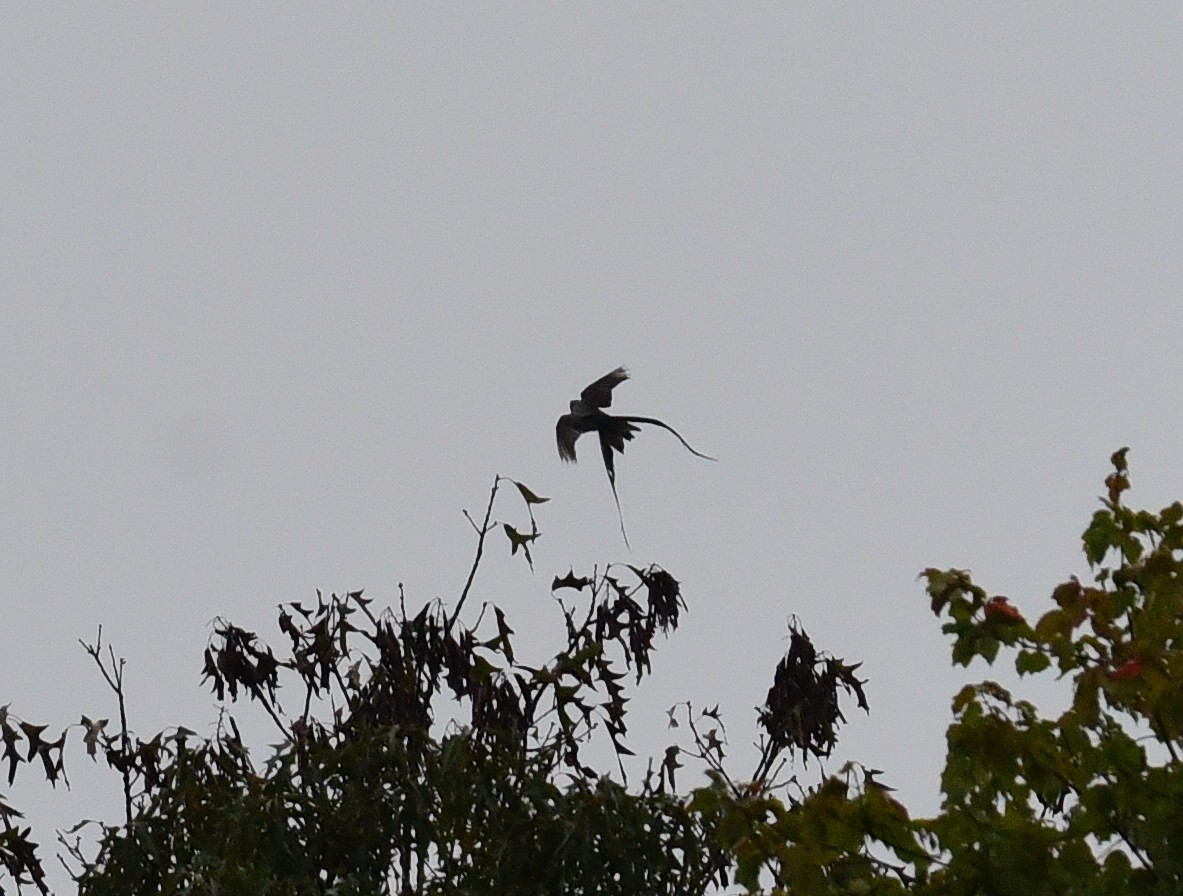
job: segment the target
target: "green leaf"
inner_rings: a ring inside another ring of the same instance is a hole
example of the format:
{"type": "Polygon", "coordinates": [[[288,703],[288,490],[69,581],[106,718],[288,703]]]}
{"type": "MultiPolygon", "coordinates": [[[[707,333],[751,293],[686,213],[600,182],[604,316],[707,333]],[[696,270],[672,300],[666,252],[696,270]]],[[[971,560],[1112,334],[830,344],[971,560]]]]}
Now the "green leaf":
{"type": "Polygon", "coordinates": [[[743,886],[750,892],[755,892],[759,890],[759,875],[764,863],[762,854],[752,846],[741,846],[737,851],[736,874],[736,881],[743,886]]]}
{"type": "Polygon", "coordinates": [[[1113,514],[1107,510],[1099,510],[1095,512],[1089,526],[1082,535],[1086,557],[1091,566],[1096,566],[1101,563],[1107,552],[1118,544],[1119,532],[1113,514]]]}
{"type": "Polygon", "coordinates": [[[1164,528],[1176,525],[1183,521],[1183,503],[1176,501],[1162,510],[1159,516],[1161,524],[1164,528]]]}
{"type": "Polygon", "coordinates": [[[702,787],[693,791],[691,798],[687,806],[688,810],[701,815],[710,816],[720,809],[720,791],[715,787],[702,787]]]}
{"type": "Polygon", "coordinates": [[[1052,659],[1043,652],[1032,650],[1021,650],[1016,658],[1016,670],[1018,674],[1023,675],[1035,674],[1049,668],[1052,659]]]}
{"type": "Polygon", "coordinates": [[[1001,644],[997,638],[990,636],[982,636],[978,643],[978,652],[988,663],[992,665],[997,656],[1001,644]]]}
{"type": "Polygon", "coordinates": [[[1091,725],[1096,721],[1099,715],[1099,702],[1098,695],[1100,670],[1094,669],[1087,669],[1078,676],[1072,705],[1073,709],[1083,725],[1091,725]]]}
{"type": "Polygon", "coordinates": [[[1044,644],[1048,644],[1068,637],[1075,626],[1074,617],[1077,613],[1071,613],[1064,609],[1055,609],[1047,612],[1038,620],[1034,628],[1034,634],[1037,641],[1044,644]]]}

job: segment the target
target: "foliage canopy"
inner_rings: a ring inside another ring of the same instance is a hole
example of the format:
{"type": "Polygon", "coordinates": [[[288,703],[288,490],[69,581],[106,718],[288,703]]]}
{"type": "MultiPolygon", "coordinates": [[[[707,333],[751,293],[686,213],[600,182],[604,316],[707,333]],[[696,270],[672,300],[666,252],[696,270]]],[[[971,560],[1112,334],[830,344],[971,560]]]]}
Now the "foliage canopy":
{"type": "MultiPolygon", "coordinates": [[[[491,603],[474,612],[467,602],[490,534],[500,529],[532,568],[539,496],[522,484],[497,477],[477,537],[473,566],[457,603],[381,609],[360,591],[280,607],[278,652],[253,633],[220,619],[205,650],[203,678],[224,706],[215,736],[202,738],[183,726],[141,740],[128,728],[120,660],[98,640],[86,646],[117,698],[119,722],[88,718],[48,740],[46,730],[0,708],[0,736],[10,784],[20,769],[35,764],[52,785],[63,778],[65,746],[72,736],[122,777],[125,818],[99,827],[97,843],[84,846],[77,828],[59,835],[80,892],[269,894],[494,893],[698,894],[731,886],[787,894],[1175,894],[1183,889],[1183,504],[1153,512],[1126,507],[1126,449],[1114,454],[1105,496],[1082,537],[1092,581],[1071,577],[1053,591],[1050,607],[1033,624],[1008,597],[988,594],[964,570],[932,568],[921,574],[957,665],[1009,657],[1020,676],[1059,675],[1071,684],[1071,705],[1054,719],[992,680],[969,684],[953,697],[940,813],[913,819],[872,769],[851,763],[807,786],[801,779],[810,759],[829,757],[837,741],[843,695],[868,708],[856,667],[823,652],[796,624],[758,716],[762,753],[749,777],[729,772],[719,708],[676,707],[669,715],[683,742],[642,766],[628,748],[628,692],[648,676],[659,641],[675,632],[685,606],[679,582],[658,566],[614,565],[590,575],[564,574],[551,583],[566,635],[551,660],[532,667],[519,658],[509,618],[491,603]],[[242,702],[259,708],[279,737],[266,750],[246,744],[238,728],[242,702]],[[529,528],[492,518],[498,491],[507,483],[516,487],[529,528]],[[594,767],[602,755],[616,757],[608,769],[594,767]]],[[[38,849],[16,809],[0,798],[0,885],[48,891],[38,849]]]]}

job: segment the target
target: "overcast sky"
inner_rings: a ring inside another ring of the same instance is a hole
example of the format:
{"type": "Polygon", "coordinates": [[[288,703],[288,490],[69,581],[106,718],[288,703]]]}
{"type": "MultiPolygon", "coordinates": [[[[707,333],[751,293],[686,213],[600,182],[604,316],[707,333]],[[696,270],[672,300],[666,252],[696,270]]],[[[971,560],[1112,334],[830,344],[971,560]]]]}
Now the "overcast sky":
{"type": "MultiPolygon", "coordinates": [[[[678,700],[723,704],[740,778],[751,768],[753,724],[794,613],[820,646],[864,666],[872,715],[850,714],[840,753],[880,769],[915,812],[935,811],[950,697],[963,682],[1004,673],[954,669],[916,574],[927,565],[963,567],[1035,618],[1068,574],[1088,575],[1078,546],[1115,448],[1130,445],[1135,501],[1155,508],[1183,496],[1180,456],[1183,15],[1175,5],[1006,4],[484,6],[343,8],[11,5],[0,33],[0,585],[0,705],[54,727],[116,710],[77,642],[98,628],[126,659],[132,725],[144,737],[178,722],[211,733],[215,702],[197,684],[211,619],[222,615],[273,640],[275,604],[363,586],[378,602],[456,598],[475,544],[462,510],[482,511],[496,473],[522,480],[544,496],[534,577],[495,540],[473,597],[500,603],[516,625],[520,655],[552,653],[551,576],[617,561],[661,564],[682,582],[690,614],[634,705],[635,748],[657,752],[668,742],[662,710],[678,700]],[[556,456],[553,422],[585,384],[620,364],[633,370],[613,409],[662,417],[718,463],[697,460],[663,431],[644,431],[618,463],[618,488],[634,551],[624,550],[606,477],[590,441],[573,468],[556,456]]],[[[118,811],[114,773],[100,773],[73,751],[74,801],[51,798],[34,775],[5,792],[40,825],[118,811]]]]}

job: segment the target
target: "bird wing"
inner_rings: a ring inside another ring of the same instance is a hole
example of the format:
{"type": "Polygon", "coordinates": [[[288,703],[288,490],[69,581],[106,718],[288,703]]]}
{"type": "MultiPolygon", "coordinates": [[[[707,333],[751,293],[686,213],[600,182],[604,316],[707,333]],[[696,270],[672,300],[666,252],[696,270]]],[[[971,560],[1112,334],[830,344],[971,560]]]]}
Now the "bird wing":
{"type": "Polygon", "coordinates": [[[575,444],[580,432],[574,425],[575,414],[568,414],[560,417],[556,425],[556,437],[559,455],[562,460],[570,462],[576,462],[575,444]]]}
{"type": "Polygon", "coordinates": [[[619,367],[587,386],[581,393],[581,400],[588,406],[594,408],[606,408],[611,406],[611,393],[614,387],[630,377],[628,370],[623,367],[619,367]]]}

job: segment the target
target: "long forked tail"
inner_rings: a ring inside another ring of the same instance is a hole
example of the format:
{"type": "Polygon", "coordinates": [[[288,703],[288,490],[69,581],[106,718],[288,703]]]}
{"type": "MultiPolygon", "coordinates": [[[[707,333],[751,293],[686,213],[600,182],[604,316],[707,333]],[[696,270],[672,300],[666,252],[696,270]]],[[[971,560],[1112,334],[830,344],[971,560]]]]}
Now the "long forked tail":
{"type": "Polygon", "coordinates": [[[716,461],[715,458],[702,453],[693,448],[677,431],[667,424],[657,419],[648,417],[636,416],[627,416],[616,418],[635,423],[645,423],[655,425],[668,431],[674,435],[682,444],[686,449],[696,456],[712,461],[716,461]]]}
{"type": "Polygon", "coordinates": [[[631,552],[631,545],[629,542],[626,531],[621,508],[614,479],[610,474],[609,478],[617,509],[621,532],[627,549],[631,552]]]}
{"type": "MultiPolygon", "coordinates": [[[[602,428],[598,431],[601,450],[606,472],[610,483],[618,513],[622,535],[627,549],[631,551],[631,546],[627,537],[620,503],[615,483],[614,444],[618,443],[622,446],[623,438],[631,435],[625,430],[618,432],[602,428]]],[[[618,450],[624,450],[621,446],[618,450]]]]}

